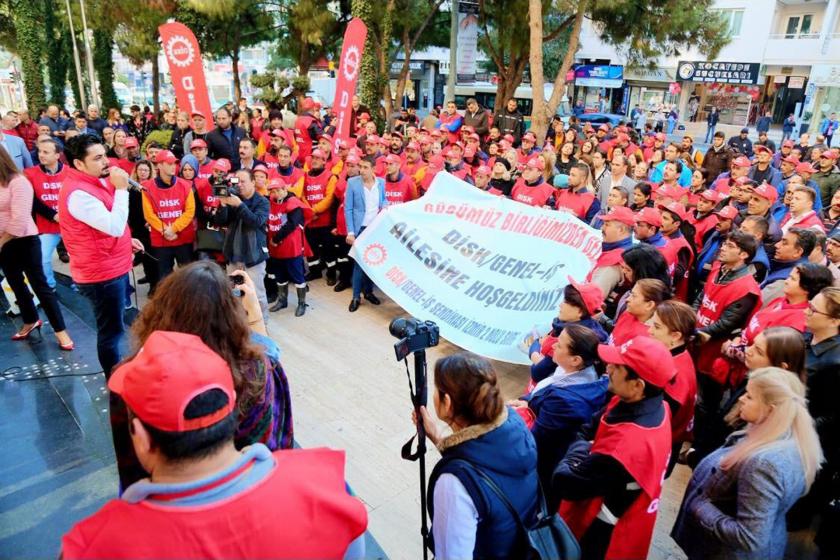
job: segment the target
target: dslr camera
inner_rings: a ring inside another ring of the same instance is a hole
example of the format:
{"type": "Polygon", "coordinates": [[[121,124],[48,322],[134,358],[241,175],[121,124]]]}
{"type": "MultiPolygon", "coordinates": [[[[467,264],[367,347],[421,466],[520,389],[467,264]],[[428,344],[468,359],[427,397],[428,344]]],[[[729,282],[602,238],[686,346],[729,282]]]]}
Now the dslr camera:
{"type": "Polygon", "coordinates": [[[399,339],[394,345],[396,357],[398,361],[404,360],[410,353],[422,350],[438,345],[439,341],[439,327],[432,321],[422,321],[412,317],[407,318],[397,318],[392,321],[389,326],[389,331],[391,335],[399,339]]]}
{"type": "Polygon", "coordinates": [[[219,179],[214,177],[211,185],[212,187],[214,197],[228,197],[232,195],[238,195],[238,190],[239,178],[234,176],[219,179]]]}

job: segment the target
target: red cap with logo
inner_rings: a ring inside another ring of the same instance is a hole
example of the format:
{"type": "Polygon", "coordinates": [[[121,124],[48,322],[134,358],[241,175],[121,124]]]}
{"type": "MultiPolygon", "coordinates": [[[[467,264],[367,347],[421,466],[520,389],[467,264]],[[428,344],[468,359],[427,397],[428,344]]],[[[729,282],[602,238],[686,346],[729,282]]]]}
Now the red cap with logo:
{"type": "Polygon", "coordinates": [[[838,158],[838,154],[836,150],[831,149],[824,152],[820,155],[821,160],[822,159],[837,160],[838,158]]]}
{"type": "Polygon", "coordinates": [[[267,177],[269,174],[269,170],[266,165],[261,164],[257,164],[259,165],[254,166],[252,170],[253,173],[262,173],[266,175],[267,177]]]}
{"type": "Polygon", "coordinates": [[[407,145],[405,149],[408,150],[412,150],[419,151],[422,149],[421,148],[420,144],[413,140],[407,144],[407,145]]]}
{"type": "Polygon", "coordinates": [[[363,112],[358,115],[358,119],[360,120],[364,119],[365,120],[370,120],[370,116],[369,113],[365,112],[363,112]]]}
{"type": "Polygon", "coordinates": [[[125,141],[125,144],[124,144],[126,148],[139,148],[139,143],[138,139],[132,136],[128,136],[125,141]]]}
{"type": "Polygon", "coordinates": [[[765,182],[758,186],[753,189],[752,193],[773,203],[778,199],[778,193],[775,187],[765,182]]]}
{"type": "Polygon", "coordinates": [[[318,149],[313,150],[311,154],[312,159],[313,158],[319,158],[323,160],[325,160],[328,158],[327,153],[325,153],[322,149],[316,148],[318,149]]]}
{"type": "Polygon", "coordinates": [[[227,361],[207,347],[197,335],[164,331],[156,331],[151,334],[135,357],[116,369],[108,382],[109,389],[120,396],[136,416],[146,424],[163,431],[172,432],[183,432],[205,428],[225,419],[234,411],[236,400],[232,373],[227,361]],[[185,418],[185,409],[196,396],[213,389],[219,389],[227,395],[229,401],[219,409],[199,418],[185,418]]]}
{"type": "Polygon", "coordinates": [[[610,131],[610,127],[608,124],[604,123],[605,124],[601,124],[598,128],[599,131],[609,132],[610,131]]]}
{"type": "Polygon", "coordinates": [[[218,170],[226,173],[231,170],[231,165],[229,160],[225,158],[221,158],[216,160],[215,160],[212,166],[212,170],[214,171],[218,170]]]}
{"type": "Polygon", "coordinates": [[[662,142],[666,141],[667,138],[665,134],[660,132],[655,134],[655,140],[662,141],[662,142]]]}
{"type": "Polygon", "coordinates": [[[686,221],[688,214],[684,206],[680,203],[676,201],[673,201],[663,205],[659,205],[659,207],[664,209],[669,212],[677,216],[681,222],[686,221]]]}
{"type": "Polygon", "coordinates": [[[272,178],[269,182],[268,186],[268,190],[278,189],[283,188],[287,188],[288,186],[284,179],[278,177],[276,178],[272,178]]]}
{"type": "Polygon", "coordinates": [[[707,189],[700,193],[699,196],[704,199],[710,202],[717,203],[720,199],[719,194],[716,190],[707,189]]]}
{"type": "Polygon", "coordinates": [[[800,159],[792,155],[790,155],[781,159],[781,162],[791,164],[795,166],[801,164],[800,159]]]}
{"type": "Polygon", "coordinates": [[[346,165],[347,164],[359,164],[361,160],[359,156],[356,154],[351,152],[347,156],[345,160],[346,165]]]}
{"type": "Polygon", "coordinates": [[[573,277],[569,274],[568,278],[569,284],[578,291],[589,315],[596,315],[603,307],[605,299],[602,289],[596,284],[592,283],[579,283],[575,281],[573,277]]]}
{"type": "Polygon", "coordinates": [[[661,227],[662,221],[661,213],[656,208],[646,207],[636,214],[635,219],[636,223],[643,222],[657,227],[661,227]]]}
{"type": "Polygon", "coordinates": [[[751,167],[752,163],[747,157],[742,155],[736,158],[732,161],[732,165],[739,167],[751,167]]]}
{"type": "Polygon", "coordinates": [[[202,139],[194,139],[190,144],[190,150],[197,148],[207,148],[207,146],[206,142],[202,139]]]}
{"type": "Polygon", "coordinates": [[[637,336],[619,346],[599,345],[598,350],[598,355],[605,363],[626,366],[632,369],[644,381],[656,387],[663,388],[671,381],[676,374],[676,368],[670,352],[662,343],[655,339],[645,336],[637,336]]]}
{"type": "Polygon", "coordinates": [[[318,138],[319,142],[321,140],[326,140],[331,146],[333,143],[333,139],[331,135],[327,134],[323,134],[318,138]]]}
{"type": "Polygon", "coordinates": [[[542,171],[544,170],[544,166],[542,158],[535,157],[528,160],[526,166],[528,168],[537,170],[542,171]]]}
{"type": "Polygon", "coordinates": [[[767,153],[772,155],[775,152],[767,146],[765,145],[755,145],[754,148],[754,152],[756,153],[760,153],[762,152],[767,153]]]}
{"type": "Polygon", "coordinates": [[[197,110],[194,110],[191,114],[192,117],[199,117],[206,120],[206,118],[205,114],[201,111],[197,110]]]}
{"type": "Polygon", "coordinates": [[[715,213],[718,217],[723,219],[732,220],[738,215],[738,211],[734,206],[728,205],[716,212],[715,213]]]}
{"type": "Polygon", "coordinates": [[[269,136],[272,137],[276,137],[285,138],[285,135],[283,130],[278,128],[279,129],[273,129],[269,132],[269,136]]]}
{"type": "Polygon", "coordinates": [[[484,175],[488,176],[491,175],[491,169],[486,165],[482,165],[475,169],[475,175],[484,175]]]}
{"type": "Polygon", "coordinates": [[[784,147],[793,148],[795,144],[794,143],[792,140],[786,140],[782,143],[782,147],[784,147]]]}
{"type": "Polygon", "coordinates": [[[532,142],[536,142],[536,136],[531,132],[526,132],[522,137],[522,141],[527,140],[532,142]]]}
{"type": "Polygon", "coordinates": [[[632,227],[635,223],[635,216],[633,212],[630,208],[623,206],[619,206],[612,209],[602,217],[602,222],[612,221],[616,221],[632,227]]]}
{"type": "Polygon", "coordinates": [[[165,163],[170,164],[179,162],[174,154],[168,150],[159,150],[155,155],[153,162],[157,164],[165,163]]]}
{"type": "Polygon", "coordinates": [[[818,170],[809,162],[802,162],[797,165],[795,169],[795,173],[806,173],[813,174],[818,170]]]}
{"type": "Polygon", "coordinates": [[[401,159],[398,155],[394,154],[388,154],[390,155],[386,156],[385,161],[388,164],[395,164],[399,165],[403,164],[401,159]]]}

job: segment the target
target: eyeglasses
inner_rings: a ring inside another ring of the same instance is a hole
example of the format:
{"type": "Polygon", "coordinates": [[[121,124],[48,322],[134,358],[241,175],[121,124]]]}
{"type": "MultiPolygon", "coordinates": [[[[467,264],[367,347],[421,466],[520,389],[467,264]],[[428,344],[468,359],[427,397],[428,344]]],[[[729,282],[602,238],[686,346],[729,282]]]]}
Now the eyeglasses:
{"type": "Polygon", "coordinates": [[[818,310],[813,304],[809,302],[808,305],[807,309],[812,313],[814,313],[824,315],[831,318],[832,316],[831,314],[818,310]]]}

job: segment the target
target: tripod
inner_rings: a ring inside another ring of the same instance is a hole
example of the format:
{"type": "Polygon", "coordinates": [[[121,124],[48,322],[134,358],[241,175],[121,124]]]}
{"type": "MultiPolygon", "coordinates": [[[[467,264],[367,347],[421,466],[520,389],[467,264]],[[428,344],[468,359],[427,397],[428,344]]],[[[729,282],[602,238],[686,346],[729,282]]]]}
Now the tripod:
{"type": "Polygon", "coordinates": [[[411,461],[419,461],[421,521],[421,533],[423,549],[423,560],[428,560],[428,538],[429,534],[427,516],[426,473],[425,457],[426,449],[426,433],[420,408],[427,404],[427,382],[426,373],[427,365],[425,349],[414,351],[414,381],[413,386],[409,372],[407,358],[405,361],[407,374],[412,402],[417,420],[417,433],[403,446],[401,454],[403,459],[411,461]],[[411,452],[412,441],[417,437],[417,448],[415,452],[411,452]]]}

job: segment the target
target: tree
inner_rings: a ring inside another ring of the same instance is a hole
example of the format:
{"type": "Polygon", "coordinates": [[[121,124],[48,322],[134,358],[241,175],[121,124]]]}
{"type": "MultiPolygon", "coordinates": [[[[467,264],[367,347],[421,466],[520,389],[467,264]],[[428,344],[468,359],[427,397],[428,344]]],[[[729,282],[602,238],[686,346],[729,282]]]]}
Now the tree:
{"type": "Polygon", "coordinates": [[[302,76],[306,75],[313,64],[330,52],[334,52],[340,43],[344,30],[335,14],[330,8],[330,0],[300,0],[296,2],[288,0],[274,0],[280,19],[278,50],[279,54],[294,60],[297,64],[298,73],[302,76]]]}
{"type": "Polygon", "coordinates": [[[11,4],[13,20],[15,27],[18,47],[17,51],[22,61],[22,67],[24,86],[27,105],[37,118],[37,111],[46,104],[46,96],[44,80],[42,72],[43,48],[44,42],[40,32],[43,15],[41,10],[42,4],[28,0],[13,0],[11,4]]]}
{"type": "Polygon", "coordinates": [[[121,104],[117,98],[114,88],[113,41],[113,35],[108,30],[102,29],[95,29],[93,33],[94,43],[93,58],[98,80],[101,99],[102,109],[105,110],[112,108],[120,108],[121,104]]]}
{"type": "Polygon", "coordinates": [[[555,113],[565,89],[565,77],[571,67],[579,42],[583,18],[590,19],[604,41],[617,47],[625,56],[630,67],[648,63],[658,57],[679,55],[681,49],[690,45],[696,48],[709,59],[713,59],[730,38],[720,16],[712,11],[714,0],[658,0],[641,3],[636,0],[615,0],[608,2],[590,0],[528,0],[529,51],[533,99],[532,128],[541,143],[546,131],[548,119],[555,113]],[[547,102],[544,95],[543,48],[547,37],[556,36],[570,29],[567,52],[553,80],[553,91],[547,102]],[[547,16],[561,19],[561,23],[547,35],[543,33],[543,20],[547,16]]]}
{"type": "Polygon", "coordinates": [[[352,16],[362,20],[368,28],[364,51],[362,58],[357,89],[361,103],[370,108],[375,114],[371,116],[378,119],[381,96],[378,84],[379,76],[375,50],[376,50],[376,40],[370,31],[375,22],[375,0],[352,0],[352,16]]]}
{"type": "MultiPolygon", "coordinates": [[[[448,45],[448,35],[449,17],[445,12],[441,12],[440,8],[444,0],[431,0],[424,4],[402,7],[397,7],[401,16],[396,19],[397,32],[399,39],[394,49],[394,53],[390,58],[396,58],[396,53],[401,51],[403,55],[403,62],[397,80],[394,97],[395,101],[399,104],[404,95],[410,71],[411,54],[415,51],[430,45],[448,45]],[[442,29],[445,33],[441,34],[442,29]]],[[[390,86],[386,90],[390,97],[390,86]]],[[[390,63],[387,71],[390,73],[390,63]]]]}
{"type": "Polygon", "coordinates": [[[51,2],[44,0],[44,30],[45,36],[47,73],[49,81],[49,102],[60,107],[65,105],[66,99],[66,87],[68,66],[73,66],[64,40],[65,30],[58,17],[60,12],[54,9],[51,2]]]}

